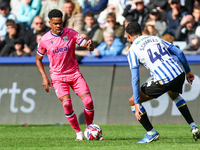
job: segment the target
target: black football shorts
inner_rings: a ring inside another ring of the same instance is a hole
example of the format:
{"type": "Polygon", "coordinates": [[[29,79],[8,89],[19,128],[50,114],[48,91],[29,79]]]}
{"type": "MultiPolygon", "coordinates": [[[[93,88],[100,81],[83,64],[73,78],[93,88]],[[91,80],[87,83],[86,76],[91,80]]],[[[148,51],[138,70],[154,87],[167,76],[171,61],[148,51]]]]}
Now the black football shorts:
{"type": "Polygon", "coordinates": [[[182,87],[185,80],[185,73],[182,73],[173,80],[170,82],[163,85],[162,85],[158,82],[159,81],[155,82],[152,80],[149,81],[142,85],[141,88],[142,92],[151,97],[156,98],[169,91],[175,92],[182,93],[182,87]]]}

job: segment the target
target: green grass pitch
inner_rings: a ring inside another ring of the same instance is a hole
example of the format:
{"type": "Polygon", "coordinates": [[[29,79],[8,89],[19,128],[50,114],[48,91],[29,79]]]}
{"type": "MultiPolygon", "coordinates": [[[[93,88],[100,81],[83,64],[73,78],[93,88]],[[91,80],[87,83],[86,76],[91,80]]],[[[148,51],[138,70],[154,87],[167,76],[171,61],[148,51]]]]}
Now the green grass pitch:
{"type": "MultiPolygon", "coordinates": [[[[76,137],[74,130],[72,129],[70,125],[63,125],[59,126],[49,125],[29,125],[26,127],[19,125],[0,125],[0,150],[94,150],[135,150],[133,149],[142,150],[200,150],[200,140],[196,142],[192,139],[192,134],[188,125],[154,125],[154,127],[160,134],[160,139],[154,142],[145,144],[137,144],[138,140],[142,139],[142,134],[145,134],[145,131],[142,126],[138,125],[99,125],[102,129],[105,140],[101,141],[86,141],[88,140],[80,141],[74,141],[76,137]]],[[[81,125],[82,132],[85,128],[85,125],[81,125]]]]}

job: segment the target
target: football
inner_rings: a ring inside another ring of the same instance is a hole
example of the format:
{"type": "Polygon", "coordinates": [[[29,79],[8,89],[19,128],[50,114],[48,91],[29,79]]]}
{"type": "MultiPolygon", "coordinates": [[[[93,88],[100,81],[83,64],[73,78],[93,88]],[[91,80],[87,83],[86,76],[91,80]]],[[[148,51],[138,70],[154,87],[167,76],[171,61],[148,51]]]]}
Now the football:
{"type": "Polygon", "coordinates": [[[85,130],[84,133],[85,138],[88,140],[99,140],[102,136],[102,130],[99,126],[95,124],[90,124],[92,125],[88,125],[85,130]]]}

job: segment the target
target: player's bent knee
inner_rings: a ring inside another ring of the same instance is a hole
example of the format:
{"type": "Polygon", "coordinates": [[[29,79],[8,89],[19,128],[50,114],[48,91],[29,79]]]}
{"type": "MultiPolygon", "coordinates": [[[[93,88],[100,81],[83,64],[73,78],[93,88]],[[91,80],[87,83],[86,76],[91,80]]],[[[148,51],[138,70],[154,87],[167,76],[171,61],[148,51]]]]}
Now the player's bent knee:
{"type": "Polygon", "coordinates": [[[72,109],[70,108],[72,108],[72,104],[70,99],[66,99],[68,100],[64,100],[62,103],[63,107],[66,108],[72,109]]]}
{"type": "Polygon", "coordinates": [[[81,98],[85,108],[90,110],[93,109],[94,105],[93,107],[93,98],[92,100],[91,94],[89,94],[85,95],[85,96],[81,98]]]}
{"type": "Polygon", "coordinates": [[[93,109],[94,105],[93,107],[93,101],[89,101],[89,102],[84,103],[84,106],[85,108],[91,110],[89,109],[93,109]]]}
{"type": "Polygon", "coordinates": [[[176,99],[176,98],[180,96],[178,92],[174,92],[168,91],[168,94],[172,101],[176,99]]]}

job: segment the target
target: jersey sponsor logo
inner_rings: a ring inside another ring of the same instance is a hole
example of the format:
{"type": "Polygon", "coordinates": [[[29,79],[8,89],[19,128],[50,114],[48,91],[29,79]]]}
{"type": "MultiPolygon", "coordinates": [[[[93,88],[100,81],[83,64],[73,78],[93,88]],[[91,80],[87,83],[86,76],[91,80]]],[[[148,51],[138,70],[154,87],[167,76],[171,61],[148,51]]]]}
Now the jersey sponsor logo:
{"type": "Polygon", "coordinates": [[[67,46],[59,48],[58,47],[54,49],[53,47],[52,49],[53,53],[56,54],[66,52],[69,50],[69,46],[67,44],[67,46]]]}
{"type": "Polygon", "coordinates": [[[151,36],[148,36],[144,37],[139,41],[135,43],[137,45],[142,41],[150,37],[151,36]]]}

